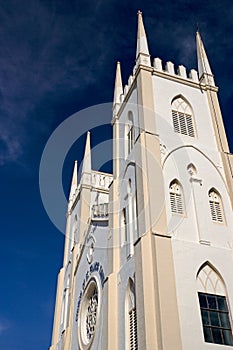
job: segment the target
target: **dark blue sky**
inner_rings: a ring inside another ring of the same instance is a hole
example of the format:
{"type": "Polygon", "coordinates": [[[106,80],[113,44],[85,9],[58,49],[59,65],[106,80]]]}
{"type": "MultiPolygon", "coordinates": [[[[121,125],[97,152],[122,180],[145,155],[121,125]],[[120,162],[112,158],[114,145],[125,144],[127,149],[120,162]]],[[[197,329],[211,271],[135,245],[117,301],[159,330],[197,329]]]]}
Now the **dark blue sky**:
{"type": "MultiPolygon", "coordinates": [[[[232,67],[233,63],[233,5],[231,0],[214,1],[186,0],[169,1],[155,0],[134,1],[120,0],[30,0],[0,0],[0,196],[1,200],[0,289],[0,350],[40,350],[49,348],[51,336],[57,274],[62,263],[64,235],[59,232],[50,221],[45,211],[40,197],[39,184],[39,166],[42,153],[49,136],[58,125],[72,114],[87,107],[112,100],[116,60],[121,60],[123,79],[125,84],[134,64],[136,47],[137,9],[142,10],[151,56],[173,61],[176,65],[183,64],[189,69],[197,67],[195,48],[195,32],[198,24],[207,52],[216,82],[220,89],[219,97],[230,146],[233,151],[232,109],[233,101],[232,67]]],[[[84,135],[82,136],[69,153],[64,165],[63,179],[64,189],[67,194],[74,159],[82,160],[84,135]]],[[[110,127],[96,128],[92,137],[92,145],[111,137],[110,127]]],[[[80,117],[79,123],[85,128],[87,121],[80,117]]],[[[97,115],[100,124],[105,122],[101,115],[97,115]]]]}

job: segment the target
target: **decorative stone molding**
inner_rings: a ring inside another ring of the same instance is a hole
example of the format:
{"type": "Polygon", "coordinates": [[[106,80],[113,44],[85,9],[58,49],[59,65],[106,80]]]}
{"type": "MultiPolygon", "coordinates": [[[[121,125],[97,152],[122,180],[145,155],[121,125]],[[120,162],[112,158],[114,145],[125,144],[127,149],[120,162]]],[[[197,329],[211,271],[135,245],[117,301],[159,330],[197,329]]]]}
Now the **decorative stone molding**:
{"type": "Polygon", "coordinates": [[[198,242],[201,244],[210,246],[211,245],[210,241],[202,239],[198,242]]]}
{"type": "Polygon", "coordinates": [[[93,205],[92,210],[92,219],[96,220],[107,220],[108,218],[108,203],[101,203],[93,205]]]}
{"type": "Polygon", "coordinates": [[[167,148],[165,144],[160,144],[160,150],[161,160],[163,161],[167,155],[168,153],[168,152],[167,148]]]}
{"type": "Polygon", "coordinates": [[[113,176],[109,174],[105,173],[103,173],[96,171],[92,171],[91,178],[91,184],[94,188],[101,189],[107,191],[109,191],[109,186],[111,183],[113,179],[113,176]]]}
{"type": "Polygon", "coordinates": [[[190,182],[193,183],[199,183],[200,185],[201,187],[203,183],[203,181],[204,180],[193,177],[190,177],[190,182]]]}
{"type": "Polygon", "coordinates": [[[95,244],[96,242],[95,238],[92,234],[88,237],[87,242],[87,260],[89,264],[91,264],[93,260],[95,248],[95,244]]]}

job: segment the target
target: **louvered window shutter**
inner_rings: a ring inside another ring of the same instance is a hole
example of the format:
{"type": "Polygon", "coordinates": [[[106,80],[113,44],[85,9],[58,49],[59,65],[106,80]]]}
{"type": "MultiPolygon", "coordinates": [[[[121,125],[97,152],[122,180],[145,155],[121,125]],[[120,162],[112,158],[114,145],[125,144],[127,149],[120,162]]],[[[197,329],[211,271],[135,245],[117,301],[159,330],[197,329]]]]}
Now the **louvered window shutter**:
{"type": "Polygon", "coordinates": [[[135,307],[129,311],[129,345],[130,350],[136,350],[138,349],[137,332],[137,318],[136,309],[135,307]]]}
{"type": "Polygon", "coordinates": [[[179,184],[175,182],[174,183],[170,185],[170,201],[171,211],[174,213],[178,214],[182,214],[184,213],[183,198],[181,188],[179,184]]]}
{"type": "Polygon", "coordinates": [[[174,100],[173,100],[171,108],[172,110],[172,118],[174,131],[183,135],[186,135],[192,137],[196,137],[196,133],[195,131],[193,113],[191,107],[182,97],[179,97],[174,100]]]}
{"type": "Polygon", "coordinates": [[[210,198],[209,202],[211,215],[212,221],[218,222],[222,223],[224,221],[223,218],[223,210],[220,196],[214,191],[213,191],[209,193],[209,198],[210,198]]]}
{"type": "Polygon", "coordinates": [[[195,137],[195,133],[194,129],[193,120],[192,116],[178,111],[172,110],[172,114],[174,131],[181,134],[190,136],[191,137],[195,137]]]}

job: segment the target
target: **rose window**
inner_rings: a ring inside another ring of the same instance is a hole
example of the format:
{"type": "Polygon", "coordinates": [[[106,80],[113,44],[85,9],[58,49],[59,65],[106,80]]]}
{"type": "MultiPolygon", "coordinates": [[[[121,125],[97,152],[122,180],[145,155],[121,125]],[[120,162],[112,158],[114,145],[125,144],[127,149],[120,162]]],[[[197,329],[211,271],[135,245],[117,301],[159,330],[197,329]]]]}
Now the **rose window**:
{"type": "Polygon", "coordinates": [[[99,298],[98,287],[97,282],[95,278],[91,278],[86,287],[83,295],[81,303],[80,316],[79,339],[80,347],[84,350],[89,349],[93,341],[95,334],[98,319],[99,307],[100,307],[99,302],[99,298]]]}
{"type": "Polygon", "coordinates": [[[96,287],[93,291],[92,295],[89,299],[87,310],[86,321],[86,331],[87,339],[90,341],[94,334],[96,323],[97,316],[98,300],[98,295],[96,287]]]}

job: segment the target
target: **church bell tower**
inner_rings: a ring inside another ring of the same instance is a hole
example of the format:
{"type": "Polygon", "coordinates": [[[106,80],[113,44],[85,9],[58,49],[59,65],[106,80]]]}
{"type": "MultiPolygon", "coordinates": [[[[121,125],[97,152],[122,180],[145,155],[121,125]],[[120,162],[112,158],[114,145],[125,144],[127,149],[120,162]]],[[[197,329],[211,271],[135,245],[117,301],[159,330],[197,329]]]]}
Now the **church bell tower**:
{"type": "Polygon", "coordinates": [[[113,175],[92,170],[91,153],[91,136],[88,131],[80,182],[77,178],[77,162],[75,162],[67,214],[67,224],[63,266],[59,273],[51,350],[124,350],[188,350],[233,349],[232,324],[233,302],[233,211],[233,158],[229,150],[217,94],[218,90],[200,34],[196,33],[198,71],[193,69],[188,73],[182,64],[176,68],[172,62],[163,63],[160,58],[151,59],[141,12],[139,10],[135,66],[126,84],[123,88],[120,63],[117,61],[112,119],[113,135],[113,175]]]}

